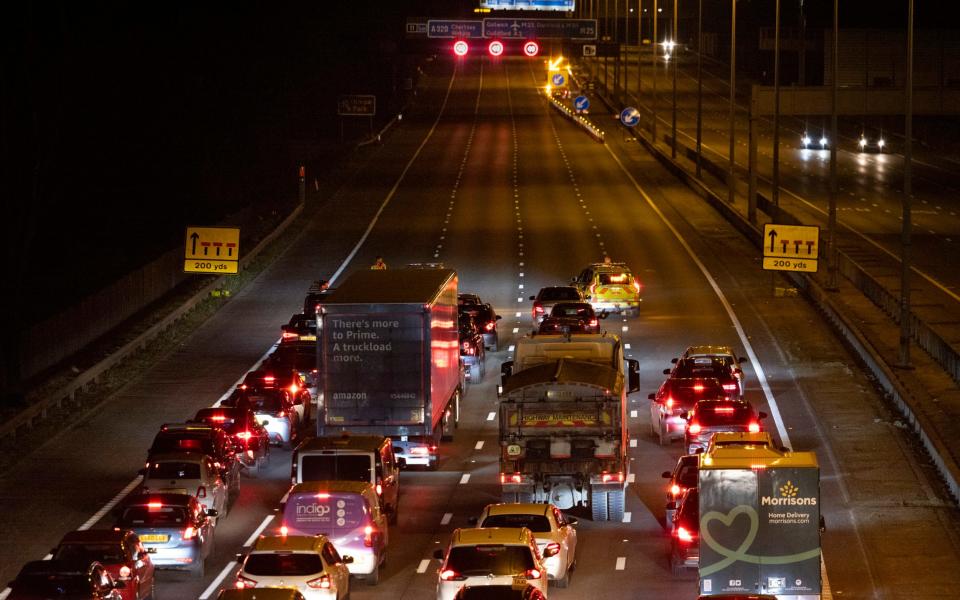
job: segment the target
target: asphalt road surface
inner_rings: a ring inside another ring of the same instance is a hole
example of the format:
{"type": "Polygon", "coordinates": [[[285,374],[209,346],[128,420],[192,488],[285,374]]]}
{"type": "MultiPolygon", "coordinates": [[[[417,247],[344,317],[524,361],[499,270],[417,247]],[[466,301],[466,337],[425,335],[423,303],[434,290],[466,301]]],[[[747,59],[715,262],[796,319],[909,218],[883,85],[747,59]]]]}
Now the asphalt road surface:
{"type": "MultiPolygon", "coordinates": [[[[432,64],[417,107],[383,146],[372,150],[365,170],[314,214],[292,248],[178,348],[98,410],[53,439],[0,478],[3,519],[0,534],[0,581],[10,580],[24,561],[43,557],[65,532],[83,525],[110,526],[110,520],[95,515],[122,490],[133,488],[148,445],[161,423],[182,420],[215,401],[266,353],[313,278],[368,267],[379,253],[393,269],[410,262],[440,261],[459,270],[462,291],[476,291],[500,313],[501,352],[488,354],[486,378],[469,389],[454,442],[443,446],[439,472],[404,471],[398,524],[391,533],[388,565],[377,588],[356,581],[352,598],[434,599],[437,563],[429,557],[487,503],[499,500],[495,411],[497,375],[515,340],[530,328],[528,296],[544,285],[563,283],[605,253],[630,265],[644,283],[644,300],[638,318],[608,317],[603,327],[624,337],[629,355],[640,360],[643,391],[630,397],[632,475],[624,523],[594,523],[581,513],[577,567],[569,589],[550,591],[550,599],[695,598],[696,574],[674,579],[668,565],[669,541],[663,530],[664,482],[659,473],[672,467],[681,452],[678,444],[662,448],[650,434],[647,393],[656,389],[671,358],[696,343],[730,344],[749,357],[746,398],[771,416],[765,426],[793,449],[817,451],[822,471],[822,509],[827,522],[823,551],[831,598],[932,598],[952,594],[960,564],[957,511],[946,498],[930,466],[899,427],[854,360],[801,298],[772,298],[770,273],[761,272],[755,250],[636,145],[613,138],[599,145],[549,109],[536,86],[545,79],[540,61],[471,59],[457,64],[441,59],[432,64]]],[[[271,533],[273,509],[289,483],[289,453],[277,450],[265,475],[244,479],[239,498],[217,528],[215,549],[202,580],[175,573],[161,573],[157,589],[160,599],[214,597],[219,585],[232,585],[236,557],[260,529],[271,533]]]]}

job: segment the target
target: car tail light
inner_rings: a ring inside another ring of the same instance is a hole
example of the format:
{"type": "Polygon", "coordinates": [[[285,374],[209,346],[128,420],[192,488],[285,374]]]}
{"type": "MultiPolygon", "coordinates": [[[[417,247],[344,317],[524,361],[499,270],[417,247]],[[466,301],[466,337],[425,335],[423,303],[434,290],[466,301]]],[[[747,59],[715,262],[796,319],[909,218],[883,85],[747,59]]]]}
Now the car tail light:
{"type": "Polygon", "coordinates": [[[591,319],[588,324],[590,327],[594,327],[598,326],[598,319],[591,319]]]}
{"type": "Polygon", "coordinates": [[[244,390],[248,389],[248,388],[247,384],[241,384],[239,387],[240,390],[244,390]]]}
{"type": "Polygon", "coordinates": [[[447,569],[440,572],[440,579],[443,581],[461,581],[467,578],[452,569],[447,569]]]}
{"type": "Polygon", "coordinates": [[[298,385],[294,383],[289,388],[289,389],[292,394],[296,394],[299,390],[299,389],[298,385]]]}
{"type": "Polygon", "coordinates": [[[306,581],[307,586],[313,589],[331,589],[331,581],[328,575],[325,574],[317,578],[306,581]]]}
{"type": "Polygon", "coordinates": [[[727,414],[731,414],[735,411],[733,407],[718,407],[714,409],[714,412],[719,413],[727,414]]]}
{"type": "Polygon", "coordinates": [[[162,508],[163,508],[163,504],[160,502],[149,502],[147,506],[148,506],[148,510],[158,510],[162,508]]]}
{"type": "Polygon", "coordinates": [[[677,496],[683,491],[681,487],[677,484],[673,484],[670,488],[670,492],[672,496],[676,497],[677,496]]]}
{"type": "Polygon", "coordinates": [[[486,331],[490,332],[494,330],[495,325],[495,321],[490,321],[486,323],[484,327],[486,331]]]}
{"type": "Polygon", "coordinates": [[[545,312],[543,307],[539,302],[535,302],[533,308],[535,314],[542,314],[545,312]]]}
{"type": "Polygon", "coordinates": [[[119,577],[124,580],[129,578],[132,572],[129,566],[125,565],[119,569],[119,577]]]}
{"type": "Polygon", "coordinates": [[[377,484],[376,485],[376,492],[378,496],[381,496],[383,492],[382,482],[378,480],[377,484]]]}
{"type": "Polygon", "coordinates": [[[266,383],[272,383],[275,381],[275,377],[272,375],[267,375],[263,377],[263,381],[266,383]]]}
{"type": "Polygon", "coordinates": [[[280,535],[283,536],[287,536],[289,531],[288,527],[286,525],[282,525],[280,528],[280,535]]]}
{"type": "Polygon", "coordinates": [[[373,547],[374,543],[374,537],[377,531],[371,526],[369,525],[364,528],[364,545],[367,547],[373,547]]]}
{"type": "Polygon", "coordinates": [[[624,482],[624,477],[622,472],[618,472],[616,473],[602,473],[601,478],[603,483],[616,482],[624,482]]]}
{"type": "Polygon", "coordinates": [[[251,432],[249,431],[240,431],[235,434],[236,437],[243,440],[249,440],[252,436],[251,432]]]}
{"type": "Polygon", "coordinates": [[[213,421],[218,422],[222,422],[226,420],[226,416],[222,415],[213,415],[208,418],[213,421]]]}
{"type": "Polygon", "coordinates": [[[639,294],[641,290],[641,285],[639,281],[635,278],[634,278],[633,282],[633,286],[637,294],[638,293],[639,294]]]}
{"type": "Polygon", "coordinates": [[[735,391],[737,387],[738,386],[734,383],[729,383],[731,384],[723,384],[722,387],[725,391],[735,391]]]}
{"type": "Polygon", "coordinates": [[[665,403],[667,408],[672,408],[674,404],[674,399],[670,396],[669,395],[665,403]]]}
{"type": "Polygon", "coordinates": [[[522,483],[523,479],[521,473],[515,473],[509,474],[505,473],[501,473],[500,478],[501,484],[506,483],[522,483]]]}
{"type": "Polygon", "coordinates": [[[702,392],[705,389],[703,384],[699,383],[698,383],[693,386],[694,391],[700,393],[698,392],[702,392]]]}
{"type": "Polygon", "coordinates": [[[676,536],[680,541],[687,542],[692,542],[695,536],[685,528],[679,525],[676,530],[676,536]]]}
{"type": "Polygon", "coordinates": [[[696,423],[690,423],[688,427],[688,432],[692,435],[697,435],[701,432],[702,428],[700,424],[696,423]]]}
{"type": "Polygon", "coordinates": [[[760,431],[760,427],[759,423],[755,422],[750,422],[748,426],[748,431],[751,433],[759,433],[760,431]]]}
{"type": "Polygon", "coordinates": [[[525,574],[527,579],[540,579],[542,575],[541,571],[535,568],[527,570],[525,574]]]}
{"type": "Polygon", "coordinates": [[[429,449],[426,447],[417,446],[419,447],[414,447],[410,448],[410,454],[417,456],[427,456],[429,453],[429,449]]]}
{"type": "Polygon", "coordinates": [[[555,542],[551,542],[546,545],[543,552],[550,551],[555,553],[553,554],[559,553],[561,548],[559,543],[555,542]]]}
{"type": "Polygon", "coordinates": [[[282,334],[281,339],[285,341],[297,340],[300,336],[295,332],[283,331],[282,334]]]}
{"type": "Polygon", "coordinates": [[[199,486],[197,490],[197,492],[196,497],[199,499],[206,498],[206,491],[205,486],[199,486]]]}
{"type": "Polygon", "coordinates": [[[194,538],[197,534],[197,530],[194,526],[189,526],[184,529],[182,536],[182,540],[189,540],[194,538]]]}
{"type": "Polygon", "coordinates": [[[235,585],[236,589],[255,588],[257,584],[257,581],[243,576],[238,573],[235,585]]]}

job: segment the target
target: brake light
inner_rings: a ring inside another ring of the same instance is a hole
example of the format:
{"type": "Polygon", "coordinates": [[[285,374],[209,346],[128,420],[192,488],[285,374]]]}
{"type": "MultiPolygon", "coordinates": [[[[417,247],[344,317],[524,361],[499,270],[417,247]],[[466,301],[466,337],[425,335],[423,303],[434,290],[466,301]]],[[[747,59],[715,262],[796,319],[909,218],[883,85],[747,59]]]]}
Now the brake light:
{"type": "Polygon", "coordinates": [[[601,478],[603,483],[616,482],[624,482],[623,472],[618,472],[616,473],[602,473],[601,478]]]}
{"type": "Polygon", "coordinates": [[[733,383],[729,384],[723,384],[722,387],[725,391],[735,391],[737,387],[737,385],[733,383]]]}
{"type": "Polygon", "coordinates": [[[450,569],[446,569],[440,573],[440,579],[444,581],[461,581],[467,579],[454,570],[450,569]]]}
{"type": "Polygon", "coordinates": [[[698,392],[698,393],[703,391],[705,389],[704,388],[703,384],[698,383],[693,386],[694,391],[698,392]]]}
{"type": "Polygon", "coordinates": [[[560,544],[556,542],[551,542],[544,547],[544,552],[549,551],[556,553],[559,553],[560,549],[560,544]]]}
{"type": "Polygon", "coordinates": [[[367,547],[373,547],[374,541],[375,529],[369,525],[364,528],[364,545],[367,547]]]}
{"type": "Polygon", "coordinates": [[[596,319],[591,319],[589,322],[589,326],[592,327],[596,327],[598,324],[598,320],[596,319]]]}
{"type": "Polygon", "coordinates": [[[533,309],[535,314],[540,314],[544,313],[544,308],[541,304],[537,303],[535,303],[533,309]]]}
{"type": "Polygon", "coordinates": [[[666,403],[667,408],[672,408],[674,403],[674,399],[670,395],[667,399],[665,405],[666,403]]]}
{"type": "Polygon", "coordinates": [[[378,481],[376,485],[376,492],[378,496],[381,496],[383,492],[382,483],[378,481]]]}
{"type": "Polygon", "coordinates": [[[718,407],[714,409],[714,412],[718,413],[731,414],[735,411],[733,407],[718,407]]]}
{"type": "Polygon", "coordinates": [[[249,440],[252,436],[251,432],[249,431],[240,431],[235,434],[236,437],[243,440],[249,440]]]}
{"type": "Polygon", "coordinates": [[[160,502],[151,502],[147,505],[149,510],[157,510],[162,508],[163,504],[160,502]]]}
{"type": "Polygon", "coordinates": [[[241,384],[239,387],[239,389],[244,390],[248,389],[248,388],[247,384],[241,384]]]}
{"type": "Polygon", "coordinates": [[[205,486],[199,486],[197,490],[197,492],[196,497],[199,499],[206,498],[206,491],[205,486]]]}
{"type": "Polygon", "coordinates": [[[188,526],[183,532],[182,537],[183,540],[189,540],[197,536],[197,532],[196,528],[192,526],[188,526]]]}
{"type": "Polygon", "coordinates": [[[697,423],[691,423],[688,427],[688,433],[693,434],[691,435],[696,435],[700,433],[702,429],[701,425],[697,423]]]}
{"type": "Polygon", "coordinates": [[[267,383],[272,383],[275,381],[275,377],[271,375],[267,375],[263,377],[263,381],[267,383]]]}
{"type": "Polygon", "coordinates": [[[692,542],[694,538],[693,534],[683,527],[679,525],[676,530],[676,535],[679,540],[685,542],[692,542]]]}
{"type": "Polygon", "coordinates": [[[132,572],[129,566],[125,565],[120,568],[119,573],[119,577],[122,579],[128,579],[132,572]]]}
{"type": "Polygon", "coordinates": [[[522,483],[522,475],[519,473],[515,473],[511,474],[501,473],[500,478],[501,484],[508,483],[522,483]]]}
{"type": "Polygon", "coordinates": [[[760,432],[760,427],[759,423],[755,422],[751,422],[748,426],[748,431],[751,433],[756,433],[760,432]]]}
{"type": "Polygon", "coordinates": [[[313,589],[331,589],[331,581],[328,575],[324,574],[321,577],[306,581],[307,586],[313,589]]]}
{"type": "Polygon", "coordinates": [[[217,422],[222,422],[226,420],[226,417],[223,415],[212,415],[211,417],[210,415],[210,420],[217,422]]]}
{"type": "Polygon", "coordinates": [[[330,498],[330,494],[328,493],[322,492],[315,496],[319,499],[328,499],[330,498]]]}
{"type": "Polygon", "coordinates": [[[485,330],[489,332],[494,330],[495,325],[495,321],[489,321],[484,325],[485,330]]]}
{"type": "Polygon", "coordinates": [[[535,568],[527,570],[525,575],[527,579],[540,579],[542,575],[541,571],[535,568]]]}
{"type": "Polygon", "coordinates": [[[681,493],[682,489],[679,485],[675,484],[670,487],[670,491],[671,495],[675,497],[679,495],[681,493]]]}
{"type": "Polygon", "coordinates": [[[238,574],[235,586],[238,589],[253,588],[257,586],[257,581],[253,580],[242,575],[238,574]]]}
{"type": "Polygon", "coordinates": [[[295,340],[299,338],[299,336],[296,332],[283,331],[282,334],[282,340],[295,340]]]}
{"type": "Polygon", "coordinates": [[[281,536],[287,536],[288,534],[289,529],[286,525],[282,525],[280,528],[280,532],[281,536]]]}
{"type": "Polygon", "coordinates": [[[292,394],[296,394],[299,390],[299,389],[298,385],[294,383],[294,384],[291,385],[289,389],[292,394]]]}

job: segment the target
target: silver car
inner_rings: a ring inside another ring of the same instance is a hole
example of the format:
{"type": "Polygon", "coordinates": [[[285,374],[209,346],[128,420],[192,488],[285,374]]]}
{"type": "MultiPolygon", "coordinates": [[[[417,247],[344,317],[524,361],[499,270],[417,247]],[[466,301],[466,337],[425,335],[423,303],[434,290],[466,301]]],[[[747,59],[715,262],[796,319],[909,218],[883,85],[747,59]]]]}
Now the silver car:
{"type": "Polygon", "coordinates": [[[211,457],[205,454],[180,452],[181,453],[158,453],[149,457],[148,465],[143,471],[143,492],[185,494],[195,496],[205,510],[214,509],[220,516],[225,516],[228,508],[229,489],[219,474],[219,470],[211,457]]]}

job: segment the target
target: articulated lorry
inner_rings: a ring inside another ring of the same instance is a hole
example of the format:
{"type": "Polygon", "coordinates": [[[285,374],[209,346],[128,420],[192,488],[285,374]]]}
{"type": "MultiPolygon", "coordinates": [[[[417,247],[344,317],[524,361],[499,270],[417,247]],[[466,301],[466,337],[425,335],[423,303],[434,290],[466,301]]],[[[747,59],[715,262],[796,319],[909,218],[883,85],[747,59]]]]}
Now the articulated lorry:
{"type": "Polygon", "coordinates": [[[605,334],[530,334],[516,343],[514,360],[503,364],[499,411],[500,471],[503,502],[550,502],[563,509],[589,505],[594,520],[622,521],[629,470],[626,395],[639,389],[638,361],[624,359],[621,341],[617,336],[605,334]]]}
{"type": "Polygon", "coordinates": [[[355,272],[333,291],[324,296],[317,313],[320,404],[317,425],[317,436],[345,433],[382,435],[390,437],[401,464],[420,465],[435,469],[438,462],[438,447],[441,439],[451,439],[458,420],[464,375],[459,356],[457,302],[457,273],[449,269],[366,270],[355,272]]]}

